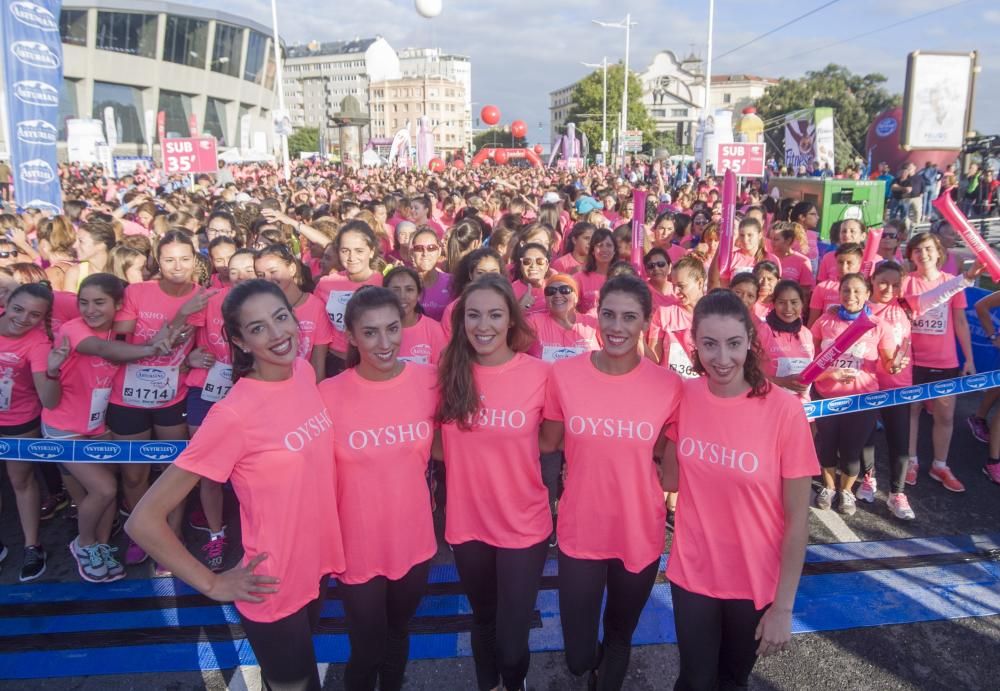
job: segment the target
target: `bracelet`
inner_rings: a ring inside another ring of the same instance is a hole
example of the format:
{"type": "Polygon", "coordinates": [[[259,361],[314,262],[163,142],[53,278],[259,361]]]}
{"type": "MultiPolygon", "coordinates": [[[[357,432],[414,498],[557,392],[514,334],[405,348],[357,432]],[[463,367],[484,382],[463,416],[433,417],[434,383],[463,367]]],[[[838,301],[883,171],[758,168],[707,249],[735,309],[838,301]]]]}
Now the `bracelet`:
{"type": "Polygon", "coordinates": [[[60,377],[61,372],[57,371],[57,372],[54,376],[49,373],[46,369],[45,374],[46,379],[50,380],[51,381],[58,381],[60,377]]]}

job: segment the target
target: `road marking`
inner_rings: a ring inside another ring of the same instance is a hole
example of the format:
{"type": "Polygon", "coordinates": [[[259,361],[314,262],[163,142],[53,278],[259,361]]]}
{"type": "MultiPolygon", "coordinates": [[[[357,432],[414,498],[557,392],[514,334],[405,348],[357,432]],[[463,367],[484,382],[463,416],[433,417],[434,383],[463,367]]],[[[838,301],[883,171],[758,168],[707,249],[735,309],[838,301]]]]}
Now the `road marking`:
{"type": "Polygon", "coordinates": [[[857,535],[835,511],[829,510],[820,510],[813,507],[809,507],[813,514],[834,536],[839,542],[861,542],[861,538],[857,535]]]}

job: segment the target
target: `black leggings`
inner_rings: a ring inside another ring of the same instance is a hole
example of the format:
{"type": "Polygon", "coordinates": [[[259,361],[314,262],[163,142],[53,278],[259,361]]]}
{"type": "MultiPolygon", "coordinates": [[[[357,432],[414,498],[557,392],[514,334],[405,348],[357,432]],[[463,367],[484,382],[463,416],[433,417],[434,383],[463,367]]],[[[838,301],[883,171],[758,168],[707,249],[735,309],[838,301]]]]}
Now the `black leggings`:
{"type": "Polygon", "coordinates": [[[591,560],[570,557],[559,550],[559,606],[567,664],[571,673],[578,676],[593,670],[597,670],[599,691],[616,691],[622,688],[629,664],[632,636],[655,582],[659,560],[654,561],[637,573],[628,572],[620,559],[591,560]],[[607,589],[607,600],[604,612],[604,640],[599,644],[598,637],[602,600],[607,589]]]}
{"type": "MultiPolygon", "coordinates": [[[[905,488],[904,482],[908,464],[908,450],[910,419],[909,405],[900,405],[877,410],[883,423],[888,450],[890,473],[890,493],[903,493],[905,488]]],[[[871,437],[864,449],[862,458],[863,462],[862,474],[874,469],[875,459],[875,434],[874,429],[871,437]]]]}
{"type": "Polygon", "coordinates": [[[402,688],[409,651],[409,624],[426,590],[430,565],[430,559],[414,566],[398,580],[390,580],[382,576],[375,577],[364,583],[350,585],[338,582],[337,591],[343,601],[350,644],[350,654],[345,671],[345,688],[349,691],[374,691],[377,685],[383,691],[397,691],[402,688]]]}
{"type": "Polygon", "coordinates": [[[328,576],[321,578],[318,597],[295,612],[274,622],[255,622],[241,615],[242,624],[248,640],[260,666],[263,688],[269,691],[319,691],[321,687],[312,636],[318,626],[327,588],[328,576]]]}
{"type": "Polygon", "coordinates": [[[453,545],[454,558],[460,580],[472,608],[473,618],[471,641],[479,691],[490,691],[502,680],[505,690],[514,691],[522,688],[530,664],[529,633],[547,551],[547,540],[527,548],[515,549],[498,548],[479,541],[472,541],[453,545]]]}
{"type": "Polygon", "coordinates": [[[817,454],[822,468],[838,468],[844,476],[853,477],[860,475],[861,467],[861,453],[875,425],[878,414],[878,410],[866,410],[850,413],[816,419],[818,431],[816,439],[817,454]]]}
{"type": "Polygon", "coordinates": [[[752,600],[719,599],[693,593],[671,583],[671,591],[680,662],[679,676],[674,686],[675,691],[709,691],[746,688],[749,676],[756,661],[758,644],[755,638],[756,628],[767,607],[757,611],[752,600]]]}

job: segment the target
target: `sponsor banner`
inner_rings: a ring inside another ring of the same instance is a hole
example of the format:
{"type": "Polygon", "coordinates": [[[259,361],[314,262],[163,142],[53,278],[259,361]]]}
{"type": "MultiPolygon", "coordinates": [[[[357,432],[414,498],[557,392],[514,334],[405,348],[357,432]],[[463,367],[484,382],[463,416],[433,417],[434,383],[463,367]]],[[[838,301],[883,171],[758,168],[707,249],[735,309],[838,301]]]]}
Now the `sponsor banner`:
{"type": "Polygon", "coordinates": [[[794,112],[786,115],[785,126],[785,165],[795,171],[801,166],[814,169],[822,169],[828,166],[830,170],[834,170],[834,117],[832,108],[815,108],[794,112]]]}
{"type": "Polygon", "coordinates": [[[736,175],[746,177],[763,177],[765,168],[765,144],[735,143],[719,143],[717,159],[718,163],[717,172],[723,172],[727,169],[732,169],[736,175]]]}
{"type": "Polygon", "coordinates": [[[5,94],[11,140],[9,144],[16,198],[21,208],[36,207],[50,213],[61,212],[62,202],[56,155],[60,91],[62,82],[63,60],[58,21],[61,9],[61,0],[11,0],[2,4],[3,51],[5,94]]]}
{"type": "Polygon", "coordinates": [[[199,137],[197,138],[169,138],[162,141],[162,150],[164,169],[168,174],[183,173],[218,173],[217,143],[214,137],[199,137]]]}

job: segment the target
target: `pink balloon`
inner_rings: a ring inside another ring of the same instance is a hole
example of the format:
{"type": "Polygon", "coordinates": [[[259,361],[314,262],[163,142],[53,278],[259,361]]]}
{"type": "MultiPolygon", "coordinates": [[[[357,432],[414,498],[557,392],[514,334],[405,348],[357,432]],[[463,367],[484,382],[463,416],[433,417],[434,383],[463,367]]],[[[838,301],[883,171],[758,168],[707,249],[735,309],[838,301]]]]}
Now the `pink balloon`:
{"type": "Polygon", "coordinates": [[[534,151],[537,155],[541,155],[543,153],[543,149],[542,145],[538,144],[536,144],[533,149],[534,151]]]}
{"type": "Polygon", "coordinates": [[[487,105],[482,108],[480,115],[482,121],[486,124],[490,126],[496,125],[500,120],[501,115],[499,109],[493,105],[487,105]]]}
{"type": "Polygon", "coordinates": [[[452,166],[457,169],[461,170],[465,168],[465,161],[461,158],[452,160],[452,166]]]}
{"type": "Polygon", "coordinates": [[[436,157],[431,159],[428,163],[428,167],[430,171],[435,173],[439,173],[444,171],[446,166],[443,160],[436,157]]]}
{"type": "Polygon", "coordinates": [[[525,122],[521,120],[514,120],[511,125],[511,133],[514,138],[523,138],[527,136],[528,128],[525,122]]]}
{"type": "Polygon", "coordinates": [[[507,151],[503,149],[498,149],[494,154],[493,158],[497,165],[507,165],[509,158],[507,151]]]}

